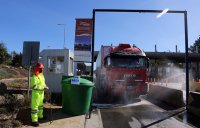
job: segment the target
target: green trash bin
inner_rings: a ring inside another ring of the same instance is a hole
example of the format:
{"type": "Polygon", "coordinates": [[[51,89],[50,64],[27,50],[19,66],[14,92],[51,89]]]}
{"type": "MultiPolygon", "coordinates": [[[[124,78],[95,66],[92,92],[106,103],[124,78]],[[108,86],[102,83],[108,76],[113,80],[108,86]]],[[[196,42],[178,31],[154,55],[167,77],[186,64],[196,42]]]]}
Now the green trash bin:
{"type": "Polygon", "coordinates": [[[93,87],[94,89],[94,84],[90,81],[86,79],[84,79],[80,77],[69,77],[71,78],[63,79],[61,83],[62,83],[62,111],[67,114],[75,116],[76,115],[80,115],[85,114],[89,112],[91,99],[92,95],[93,87]]]}

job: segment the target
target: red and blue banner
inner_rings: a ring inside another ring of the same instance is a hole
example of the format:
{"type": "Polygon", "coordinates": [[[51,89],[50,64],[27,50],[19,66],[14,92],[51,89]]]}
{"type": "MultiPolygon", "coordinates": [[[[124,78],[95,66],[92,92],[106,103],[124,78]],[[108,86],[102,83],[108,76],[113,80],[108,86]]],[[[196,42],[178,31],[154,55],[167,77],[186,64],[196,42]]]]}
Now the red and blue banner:
{"type": "Polygon", "coordinates": [[[74,61],[80,61],[87,62],[91,62],[91,52],[92,36],[92,19],[76,19],[76,28],[75,37],[74,54],[74,61]]]}

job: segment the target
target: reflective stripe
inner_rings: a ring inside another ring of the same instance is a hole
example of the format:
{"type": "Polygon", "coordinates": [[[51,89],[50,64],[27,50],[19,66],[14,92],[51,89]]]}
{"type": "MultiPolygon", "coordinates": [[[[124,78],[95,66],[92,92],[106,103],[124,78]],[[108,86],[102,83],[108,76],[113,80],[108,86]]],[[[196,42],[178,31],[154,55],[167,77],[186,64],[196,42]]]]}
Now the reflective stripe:
{"type": "Polygon", "coordinates": [[[43,106],[39,106],[38,108],[39,110],[43,109],[43,106]]]}
{"type": "Polygon", "coordinates": [[[44,91],[44,89],[33,89],[31,90],[38,91],[44,91]]]}
{"type": "Polygon", "coordinates": [[[38,112],[38,110],[31,110],[31,114],[39,113],[38,112]]]}

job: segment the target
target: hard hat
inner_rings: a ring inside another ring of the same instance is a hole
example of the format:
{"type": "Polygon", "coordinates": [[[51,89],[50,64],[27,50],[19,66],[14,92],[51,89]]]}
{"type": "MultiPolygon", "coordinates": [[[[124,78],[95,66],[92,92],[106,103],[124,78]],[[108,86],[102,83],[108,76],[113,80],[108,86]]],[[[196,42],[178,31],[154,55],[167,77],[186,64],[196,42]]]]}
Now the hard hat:
{"type": "Polygon", "coordinates": [[[35,67],[37,68],[44,69],[44,65],[40,62],[38,62],[35,67]]]}
{"type": "Polygon", "coordinates": [[[38,75],[38,74],[43,72],[44,70],[44,65],[42,63],[38,62],[34,68],[34,73],[37,77],[38,75]]]}

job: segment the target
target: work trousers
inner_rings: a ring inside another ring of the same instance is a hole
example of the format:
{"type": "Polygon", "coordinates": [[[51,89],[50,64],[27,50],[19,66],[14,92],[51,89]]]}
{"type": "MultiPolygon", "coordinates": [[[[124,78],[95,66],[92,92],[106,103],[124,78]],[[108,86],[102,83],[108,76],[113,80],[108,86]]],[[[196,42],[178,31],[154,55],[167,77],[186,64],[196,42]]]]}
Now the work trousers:
{"type": "Polygon", "coordinates": [[[44,94],[44,90],[32,90],[32,94],[31,105],[31,116],[32,122],[38,122],[38,118],[43,118],[43,104],[44,94]]]}

